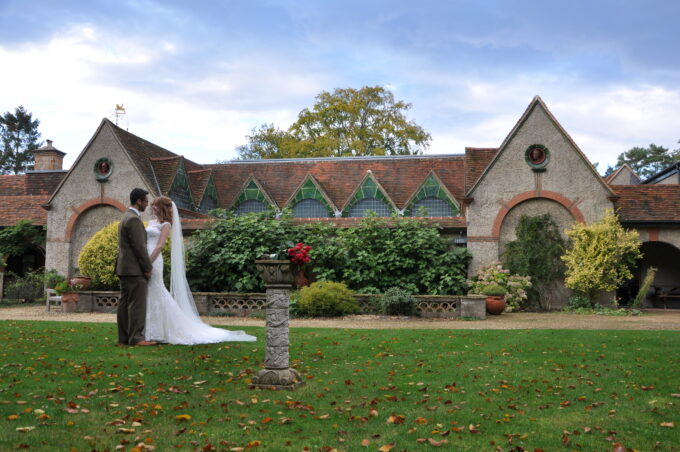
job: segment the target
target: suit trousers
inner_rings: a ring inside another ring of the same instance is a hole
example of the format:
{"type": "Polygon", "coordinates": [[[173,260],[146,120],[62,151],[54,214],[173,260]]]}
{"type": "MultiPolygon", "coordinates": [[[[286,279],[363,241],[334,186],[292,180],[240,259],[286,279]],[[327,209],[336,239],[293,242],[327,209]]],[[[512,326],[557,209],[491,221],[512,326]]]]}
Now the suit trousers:
{"type": "Polygon", "coordinates": [[[125,344],[134,345],[139,342],[145,340],[144,333],[147,305],[148,281],[146,277],[142,276],[120,276],[121,292],[117,310],[118,338],[118,344],[125,344]]]}

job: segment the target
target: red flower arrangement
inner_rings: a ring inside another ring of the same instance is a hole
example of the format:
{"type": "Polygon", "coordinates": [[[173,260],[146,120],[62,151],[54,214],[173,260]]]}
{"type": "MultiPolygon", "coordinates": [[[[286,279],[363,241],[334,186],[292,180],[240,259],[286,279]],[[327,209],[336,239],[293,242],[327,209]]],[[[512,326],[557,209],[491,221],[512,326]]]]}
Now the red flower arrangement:
{"type": "Polygon", "coordinates": [[[311,260],[308,253],[311,251],[312,247],[303,243],[298,243],[293,247],[289,248],[287,252],[290,259],[292,263],[297,265],[302,266],[307,263],[311,260]]]}

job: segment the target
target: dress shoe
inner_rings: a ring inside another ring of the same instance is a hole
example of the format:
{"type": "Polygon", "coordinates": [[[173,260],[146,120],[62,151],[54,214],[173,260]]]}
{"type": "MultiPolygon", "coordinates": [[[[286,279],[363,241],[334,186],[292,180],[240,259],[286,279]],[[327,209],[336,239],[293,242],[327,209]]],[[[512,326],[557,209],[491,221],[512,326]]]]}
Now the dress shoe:
{"type": "Polygon", "coordinates": [[[148,341],[144,340],[145,341],[140,341],[133,345],[140,346],[152,346],[157,345],[157,342],[152,341],[148,341]]]}

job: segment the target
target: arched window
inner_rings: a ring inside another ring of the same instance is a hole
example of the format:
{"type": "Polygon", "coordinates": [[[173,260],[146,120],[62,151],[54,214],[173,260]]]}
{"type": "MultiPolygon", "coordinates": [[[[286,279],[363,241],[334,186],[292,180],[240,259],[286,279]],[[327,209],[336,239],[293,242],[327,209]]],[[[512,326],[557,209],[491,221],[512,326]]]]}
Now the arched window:
{"type": "Polygon", "coordinates": [[[348,217],[363,217],[367,216],[369,211],[375,212],[378,216],[385,217],[389,217],[392,213],[390,208],[386,202],[373,197],[369,197],[358,200],[351,208],[348,217]]]}
{"type": "Polygon", "coordinates": [[[438,217],[447,217],[454,216],[453,210],[450,204],[441,199],[434,197],[426,197],[413,204],[411,211],[411,216],[438,217]]]}
{"type": "Polygon", "coordinates": [[[267,210],[267,206],[262,202],[258,200],[246,200],[239,204],[234,210],[234,215],[240,215],[250,213],[256,213],[263,212],[267,210]]]}
{"type": "Polygon", "coordinates": [[[329,216],[327,208],[319,201],[315,199],[304,199],[296,203],[293,207],[293,216],[296,218],[324,218],[329,216]]]}

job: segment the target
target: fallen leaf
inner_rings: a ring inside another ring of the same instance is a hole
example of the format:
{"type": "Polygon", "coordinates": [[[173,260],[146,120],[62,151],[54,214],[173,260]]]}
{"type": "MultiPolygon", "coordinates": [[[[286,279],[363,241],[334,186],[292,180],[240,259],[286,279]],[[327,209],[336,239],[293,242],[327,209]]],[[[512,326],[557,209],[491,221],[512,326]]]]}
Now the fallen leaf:
{"type": "Polygon", "coordinates": [[[392,450],[394,448],[395,444],[396,443],[390,443],[392,444],[387,444],[382,446],[379,448],[379,452],[388,452],[392,450]]]}
{"type": "Polygon", "coordinates": [[[660,426],[664,427],[673,428],[675,427],[675,423],[673,422],[664,422],[660,423],[660,426]]]}
{"type": "Polygon", "coordinates": [[[429,423],[427,422],[429,421],[425,418],[423,417],[419,417],[415,419],[415,423],[422,425],[429,423]]]}
{"type": "Polygon", "coordinates": [[[192,419],[191,415],[186,414],[183,414],[175,416],[175,419],[179,421],[187,421],[192,419]]]}
{"type": "Polygon", "coordinates": [[[35,429],[35,426],[27,426],[25,427],[20,427],[16,428],[16,431],[20,432],[25,433],[29,432],[35,429]]]}
{"type": "Polygon", "coordinates": [[[429,444],[435,447],[439,447],[443,445],[444,444],[448,443],[448,440],[445,439],[440,441],[437,441],[431,438],[429,438],[426,440],[430,443],[429,444]]]}
{"type": "Polygon", "coordinates": [[[370,444],[370,440],[366,439],[364,439],[361,441],[361,445],[364,447],[368,447],[370,444]]]}

